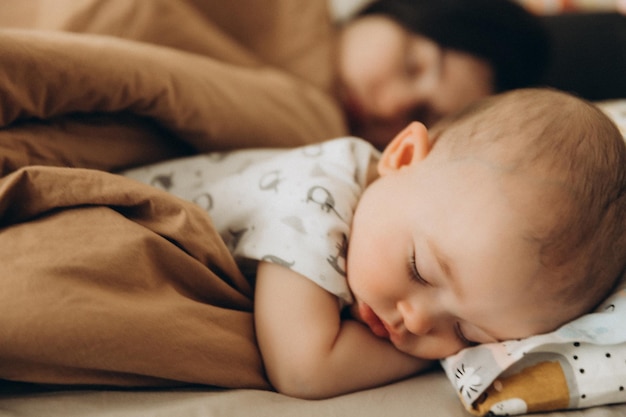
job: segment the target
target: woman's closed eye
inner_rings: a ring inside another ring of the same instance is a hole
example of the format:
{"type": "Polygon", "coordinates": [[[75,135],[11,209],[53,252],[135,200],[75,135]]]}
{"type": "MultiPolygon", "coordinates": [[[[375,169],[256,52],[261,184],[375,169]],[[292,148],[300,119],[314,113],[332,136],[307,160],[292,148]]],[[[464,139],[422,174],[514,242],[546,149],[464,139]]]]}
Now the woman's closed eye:
{"type": "Polygon", "coordinates": [[[430,284],[429,282],[425,280],[419,272],[419,271],[416,264],[416,259],[414,251],[410,258],[409,265],[409,274],[412,280],[417,282],[423,285],[425,285],[429,286],[430,284]]]}

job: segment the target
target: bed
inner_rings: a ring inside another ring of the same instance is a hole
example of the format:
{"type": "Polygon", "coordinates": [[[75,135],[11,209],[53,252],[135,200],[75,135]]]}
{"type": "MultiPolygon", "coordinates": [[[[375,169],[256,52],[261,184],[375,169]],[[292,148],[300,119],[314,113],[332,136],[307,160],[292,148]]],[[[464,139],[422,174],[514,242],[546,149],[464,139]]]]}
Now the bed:
{"type": "MultiPolygon", "coordinates": [[[[474,411],[472,403],[466,404],[442,368],[387,386],[321,401],[298,400],[273,392],[264,375],[252,324],[252,285],[242,275],[203,211],[198,206],[115,174],[118,170],[201,152],[219,152],[255,146],[289,147],[346,135],[345,122],[333,96],[330,69],[332,21],[325,1],[294,2],[290,0],[225,2],[218,0],[27,0],[0,4],[0,172],[0,416],[72,416],[329,415],[465,416],[474,411]]],[[[626,403],[609,400],[570,411],[536,410],[544,416],[625,416],[626,403]]],[[[626,93],[602,104],[604,109],[624,127],[626,93]]]]}

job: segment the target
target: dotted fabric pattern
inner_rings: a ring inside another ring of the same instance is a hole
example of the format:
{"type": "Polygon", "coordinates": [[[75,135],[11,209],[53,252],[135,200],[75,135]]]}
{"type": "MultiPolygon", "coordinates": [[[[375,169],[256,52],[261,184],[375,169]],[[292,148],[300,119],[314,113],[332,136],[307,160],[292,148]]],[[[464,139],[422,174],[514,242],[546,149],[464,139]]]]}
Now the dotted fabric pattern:
{"type": "Polygon", "coordinates": [[[622,286],[593,313],[586,315],[563,326],[554,332],[521,340],[482,345],[464,350],[442,361],[445,370],[467,409],[475,415],[511,415],[550,410],[585,408],[597,405],[626,402],[626,290],[626,286],[622,286]]]}

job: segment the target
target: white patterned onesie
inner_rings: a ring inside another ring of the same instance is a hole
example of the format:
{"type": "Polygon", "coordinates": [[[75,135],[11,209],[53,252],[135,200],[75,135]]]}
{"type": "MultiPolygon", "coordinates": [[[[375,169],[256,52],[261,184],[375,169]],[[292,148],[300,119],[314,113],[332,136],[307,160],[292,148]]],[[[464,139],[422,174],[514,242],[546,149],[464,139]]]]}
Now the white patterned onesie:
{"type": "Polygon", "coordinates": [[[351,304],[352,298],[345,276],[345,263],[350,226],[356,205],[364,189],[375,177],[375,165],[380,154],[368,143],[358,138],[341,138],[326,142],[293,149],[258,149],[206,154],[163,162],[126,171],[120,174],[164,189],[173,194],[198,204],[209,213],[216,228],[239,264],[245,269],[249,260],[274,262],[285,266],[305,276],[333,294],[337,295],[343,304],[351,304]]]}

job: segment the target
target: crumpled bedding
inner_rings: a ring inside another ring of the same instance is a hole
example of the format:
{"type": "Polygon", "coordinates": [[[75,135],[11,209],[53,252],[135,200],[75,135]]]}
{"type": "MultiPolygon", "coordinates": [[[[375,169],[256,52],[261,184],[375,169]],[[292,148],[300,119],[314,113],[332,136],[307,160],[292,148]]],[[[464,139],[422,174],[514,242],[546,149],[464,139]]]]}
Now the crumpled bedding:
{"type": "Polygon", "coordinates": [[[69,130],[70,135],[87,136],[66,146],[65,138],[46,142],[24,139],[24,129],[19,130],[20,138],[2,141],[4,173],[27,163],[85,165],[107,170],[125,165],[137,165],[173,156],[171,148],[190,146],[202,151],[257,146],[291,146],[342,135],[345,131],[343,116],[331,94],[329,30],[324,4],[310,5],[297,23],[290,14],[296,5],[291,2],[275,0],[272,6],[260,7],[252,1],[239,1],[228,8],[218,1],[198,1],[83,0],[29,0],[0,4],[0,48],[3,58],[0,81],[0,126],[24,126],[50,131],[69,130]],[[231,20],[228,15],[246,7],[248,19],[267,17],[277,29],[257,25],[221,29],[231,20]],[[89,154],[89,161],[75,161],[77,153],[89,154]],[[24,160],[6,157],[7,152],[19,152],[24,160]],[[55,148],[42,156],[38,146],[55,148]],[[93,152],[93,146],[102,145],[100,154],[93,152]],[[17,150],[16,141],[30,150],[17,150]]]}
{"type": "Polygon", "coordinates": [[[0,345],[0,374],[3,379],[51,384],[85,384],[130,386],[177,385],[183,382],[222,386],[268,388],[254,336],[250,283],[245,280],[203,211],[155,188],[146,187],[119,176],[95,170],[35,166],[20,169],[0,180],[0,279],[2,290],[0,294],[2,341],[0,345]]]}
{"type": "Polygon", "coordinates": [[[185,384],[268,389],[253,331],[251,282],[245,281],[207,215],[198,208],[165,193],[107,172],[198,152],[256,146],[295,146],[345,134],[344,119],[330,91],[330,27],[325,2],[274,1],[270,3],[244,0],[226,5],[223,1],[111,0],[27,0],[0,4],[0,238],[0,382],[21,381],[55,385],[174,386],[185,384]],[[242,26],[232,25],[231,13],[241,14],[242,26]],[[293,14],[293,7],[306,8],[306,13],[293,14]]]}

